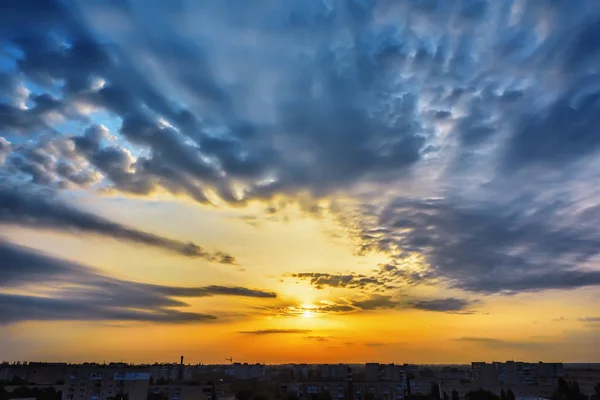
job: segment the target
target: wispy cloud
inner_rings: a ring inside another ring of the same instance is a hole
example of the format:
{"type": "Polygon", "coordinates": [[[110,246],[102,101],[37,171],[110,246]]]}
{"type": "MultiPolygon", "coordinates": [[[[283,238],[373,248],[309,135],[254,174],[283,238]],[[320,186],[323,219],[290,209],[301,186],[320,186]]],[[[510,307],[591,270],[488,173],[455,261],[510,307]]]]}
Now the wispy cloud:
{"type": "Polygon", "coordinates": [[[380,310],[406,310],[413,309],[425,311],[455,314],[471,315],[478,312],[471,309],[479,302],[458,298],[441,298],[435,299],[427,298],[395,297],[391,295],[373,294],[369,294],[353,299],[339,299],[338,302],[329,301],[315,305],[307,306],[295,304],[288,304],[281,306],[267,307],[264,311],[281,316],[300,316],[308,312],[315,316],[330,314],[341,314],[363,312],[372,312],[380,310]]]}
{"type": "Polygon", "coordinates": [[[187,257],[198,258],[225,264],[236,264],[234,257],[224,252],[208,252],[201,247],[191,242],[184,242],[168,238],[122,225],[81,210],[69,205],[58,197],[51,191],[4,184],[0,183],[0,225],[10,224],[75,233],[87,233],[99,235],[108,238],[123,240],[176,253],[187,257]]]}
{"type": "Polygon", "coordinates": [[[501,349],[505,348],[510,349],[531,349],[549,346],[554,344],[550,342],[538,341],[516,341],[493,338],[481,337],[459,337],[461,338],[452,339],[455,341],[472,343],[481,345],[492,348],[496,348],[501,349]]]}
{"type": "Polygon", "coordinates": [[[307,329],[263,329],[261,330],[241,331],[237,332],[241,334],[256,335],[269,335],[290,334],[304,334],[309,333],[312,331],[307,329]]]}
{"type": "Polygon", "coordinates": [[[582,322],[589,322],[591,323],[600,322],[600,317],[580,317],[578,320],[582,322]]]}
{"type": "Polygon", "coordinates": [[[305,339],[318,342],[327,342],[333,339],[329,336],[314,336],[310,335],[312,336],[306,336],[305,339]]]}
{"type": "Polygon", "coordinates": [[[152,284],[119,279],[108,276],[94,268],[44,254],[29,248],[13,244],[0,239],[0,272],[3,278],[0,282],[0,323],[10,323],[33,320],[81,320],[134,321],[168,323],[180,323],[203,322],[215,320],[216,316],[202,313],[178,311],[175,307],[187,307],[188,304],[176,298],[198,298],[210,296],[237,296],[270,299],[277,297],[274,292],[235,286],[225,286],[183,287],[152,284]],[[6,292],[7,288],[24,290],[28,288],[35,288],[35,293],[27,294],[17,294],[6,292]]]}

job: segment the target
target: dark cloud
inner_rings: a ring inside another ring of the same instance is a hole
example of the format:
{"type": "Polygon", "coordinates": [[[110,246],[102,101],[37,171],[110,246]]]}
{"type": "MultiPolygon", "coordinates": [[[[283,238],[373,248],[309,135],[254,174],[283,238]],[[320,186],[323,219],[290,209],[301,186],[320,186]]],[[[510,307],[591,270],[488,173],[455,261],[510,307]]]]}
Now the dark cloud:
{"type": "Polygon", "coordinates": [[[217,319],[212,315],[190,312],[184,312],[170,309],[144,310],[121,308],[114,308],[83,302],[79,299],[62,299],[33,296],[9,294],[0,294],[0,323],[11,323],[23,321],[92,320],[134,321],[139,322],[172,323],[193,323],[204,322],[217,319]]]}
{"type": "MultiPolygon", "coordinates": [[[[358,38],[346,56],[358,64],[353,70],[341,71],[333,48],[324,42],[310,66],[301,70],[290,70],[278,93],[283,94],[293,88],[298,94],[288,98],[283,95],[275,106],[276,120],[266,125],[245,119],[234,99],[247,100],[238,94],[228,93],[218,75],[212,70],[208,52],[201,41],[194,42],[179,33],[176,20],[166,19],[157,26],[149,27],[145,19],[151,15],[164,15],[165,9],[133,7],[127,10],[105,6],[103,11],[117,14],[133,28],[132,37],[122,41],[125,46],[136,45],[159,59],[163,68],[168,68],[171,81],[193,99],[209,107],[200,107],[197,111],[218,111],[209,119],[221,120],[221,136],[209,135],[199,121],[205,118],[181,107],[154,87],[147,75],[134,72],[140,65],[117,46],[104,46],[95,41],[85,19],[94,7],[93,2],[72,13],[59,6],[53,7],[51,25],[71,36],[72,44],[65,47],[35,29],[23,38],[10,38],[25,56],[16,63],[25,76],[48,87],[58,81],[65,81],[64,104],[86,104],[106,109],[124,119],[119,133],[133,144],[150,149],[150,155],[137,162],[134,170],[127,174],[108,172],[101,156],[88,154],[94,167],[104,171],[117,189],[144,195],[156,185],[176,193],[184,193],[201,202],[206,202],[203,191],[210,186],[223,200],[234,203],[242,200],[231,189],[232,180],[243,180],[248,188],[243,195],[247,198],[272,196],[277,192],[294,192],[305,189],[323,196],[327,187],[346,185],[363,175],[375,179],[392,171],[399,174],[419,160],[424,141],[415,117],[416,97],[407,94],[398,100],[398,115],[384,120],[362,105],[375,105],[374,91],[379,83],[367,69],[378,68],[381,61],[371,56],[370,45],[358,38]],[[158,117],[167,119],[173,127],[160,126],[158,117]],[[310,87],[321,87],[322,94],[310,93],[310,87]],[[286,154],[289,147],[297,147],[297,155],[286,154]],[[275,182],[263,183],[266,176],[275,176],[275,182]],[[152,34],[158,29],[162,31],[160,37],[152,34]],[[101,79],[105,86],[94,86],[101,79]],[[255,134],[260,130],[262,139],[255,134]]],[[[353,22],[362,21],[356,29],[368,20],[373,7],[352,1],[344,6],[353,22]]],[[[219,13],[226,23],[233,22],[221,6],[190,6],[194,11],[219,13]]],[[[88,152],[101,150],[84,135],[75,139],[79,149],[88,152]]],[[[296,56],[286,55],[276,67],[282,71],[298,63],[296,56]]],[[[309,5],[301,14],[335,16],[329,9],[311,10],[309,5]]],[[[29,122],[22,130],[33,130],[41,123],[23,116],[24,123],[29,122]]],[[[382,107],[393,98],[389,93],[380,102],[382,107]]],[[[289,4],[286,11],[296,15],[295,7],[289,4]]],[[[327,26],[334,21],[327,17],[320,20],[327,26]]],[[[14,18],[24,18],[21,13],[14,11],[14,18]]],[[[270,28],[259,26],[266,34],[270,28]]],[[[52,103],[46,98],[45,109],[52,103]]]]}
{"type": "Polygon", "coordinates": [[[85,232],[128,241],[173,252],[188,257],[196,257],[227,264],[235,264],[235,258],[223,252],[209,253],[201,247],[191,242],[187,243],[134,229],[105,219],[90,213],[78,209],[69,205],[47,191],[35,191],[21,187],[1,185],[0,190],[0,224],[13,224],[38,228],[42,228],[72,232],[85,232]]]}
{"type": "Polygon", "coordinates": [[[472,302],[465,299],[453,298],[443,298],[445,299],[422,300],[412,303],[412,306],[416,309],[427,311],[444,312],[454,312],[461,311],[472,306],[472,302]]]}
{"type": "Polygon", "coordinates": [[[399,307],[399,303],[391,298],[391,296],[381,295],[374,295],[366,299],[352,302],[353,306],[361,310],[391,309],[399,307]]]}
{"type": "Polygon", "coordinates": [[[371,295],[369,298],[352,302],[353,306],[360,310],[395,309],[414,309],[426,311],[450,313],[474,313],[468,310],[473,306],[474,302],[466,299],[456,298],[415,299],[404,298],[396,299],[388,295],[371,295]]]}
{"type": "Polygon", "coordinates": [[[593,91],[588,93],[582,88],[577,87],[556,100],[549,108],[542,113],[525,116],[518,130],[510,140],[507,155],[508,168],[516,168],[536,164],[545,164],[553,168],[559,168],[569,163],[575,162],[586,156],[593,155],[600,145],[595,128],[600,121],[600,92],[593,91]]]}
{"type": "MultiPolygon", "coordinates": [[[[391,201],[374,216],[374,222],[379,230],[376,236],[370,234],[367,228],[361,235],[363,245],[390,254],[400,266],[408,256],[424,256],[423,267],[415,269],[388,265],[382,267],[380,274],[385,277],[393,277],[407,283],[436,283],[441,277],[454,286],[471,291],[483,293],[533,291],[552,289],[566,289],[599,285],[599,271],[578,269],[574,266],[592,259],[598,253],[597,248],[600,238],[600,233],[584,224],[572,224],[553,216],[561,204],[539,207],[534,200],[521,199],[516,204],[497,208],[492,201],[485,205],[479,204],[476,208],[453,204],[444,200],[432,200],[416,201],[398,198],[391,201]]],[[[575,220],[582,217],[575,215],[575,220]]]]}
{"type": "Polygon", "coordinates": [[[364,312],[370,312],[380,310],[407,310],[412,309],[453,314],[458,314],[471,315],[477,313],[471,308],[478,302],[465,299],[457,298],[412,298],[405,296],[398,296],[375,294],[372,293],[360,298],[350,300],[346,299],[341,299],[337,302],[324,302],[308,307],[297,305],[290,305],[271,308],[267,308],[268,314],[274,314],[280,316],[291,316],[296,317],[305,315],[309,311],[311,315],[338,314],[342,314],[364,312]]]}
{"type": "Polygon", "coordinates": [[[163,287],[156,286],[157,290],[161,291],[166,295],[178,297],[198,297],[219,295],[248,297],[265,298],[273,298],[277,297],[277,293],[241,287],[233,287],[212,285],[200,288],[191,288],[163,287]]]}
{"type": "Polygon", "coordinates": [[[241,331],[237,333],[243,334],[254,335],[263,335],[284,334],[303,334],[310,333],[312,330],[302,329],[265,329],[263,330],[241,331]]]}
{"type": "Polygon", "coordinates": [[[0,296],[2,300],[0,307],[0,322],[7,323],[30,320],[108,320],[166,322],[196,322],[210,320],[217,317],[200,313],[176,311],[171,307],[184,307],[189,305],[175,298],[180,297],[237,296],[259,298],[275,298],[276,293],[241,287],[214,286],[192,287],[181,287],[157,285],[117,279],[104,275],[99,271],[86,266],[37,252],[31,249],[0,240],[0,259],[4,260],[0,266],[0,296]],[[1,289],[30,288],[35,287],[36,295],[28,294],[19,295],[3,292],[1,289]]]}
{"type": "Polygon", "coordinates": [[[301,280],[307,280],[318,289],[323,289],[324,287],[347,288],[364,288],[379,283],[375,277],[369,277],[365,275],[357,274],[340,274],[318,273],[313,273],[309,272],[307,273],[293,273],[289,274],[290,277],[301,280]]]}
{"type": "Polygon", "coordinates": [[[77,150],[82,153],[87,154],[93,154],[97,152],[101,149],[103,142],[110,139],[110,134],[108,129],[103,125],[90,125],[84,132],[83,136],[76,136],[72,138],[77,150]]]}

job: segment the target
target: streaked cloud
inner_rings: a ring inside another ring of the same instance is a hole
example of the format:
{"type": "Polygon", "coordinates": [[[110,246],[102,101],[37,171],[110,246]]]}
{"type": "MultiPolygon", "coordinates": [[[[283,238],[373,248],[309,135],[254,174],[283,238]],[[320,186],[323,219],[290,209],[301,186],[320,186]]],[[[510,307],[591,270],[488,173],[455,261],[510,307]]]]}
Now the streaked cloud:
{"type": "Polygon", "coordinates": [[[494,338],[480,337],[462,337],[453,340],[459,342],[467,342],[477,344],[488,347],[496,349],[530,349],[541,348],[556,345],[552,342],[536,341],[517,341],[498,339],[494,338]]]}
{"type": "Polygon", "coordinates": [[[0,282],[0,322],[7,323],[36,320],[100,320],[187,323],[214,320],[216,316],[194,312],[184,312],[172,308],[189,306],[178,298],[199,298],[213,296],[229,296],[271,299],[276,297],[275,293],[251,288],[222,286],[188,287],[166,286],[118,279],[105,275],[99,270],[63,259],[50,256],[25,247],[0,240],[0,272],[3,278],[0,282]],[[2,291],[11,288],[11,293],[2,291]]]}
{"type": "Polygon", "coordinates": [[[291,334],[303,334],[310,333],[312,330],[304,329],[264,329],[260,330],[244,331],[237,332],[241,334],[254,335],[268,335],[291,334]]]}
{"type": "Polygon", "coordinates": [[[600,317],[582,317],[578,319],[578,320],[582,322],[589,322],[591,323],[600,322],[600,317]]]}
{"type": "Polygon", "coordinates": [[[294,304],[281,306],[268,307],[264,310],[269,314],[274,314],[280,316],[305,316],[307,312],[311,315],[317,316],[331,314],[342,314],[364,312],[370,312],[380,310],[411,310],[409,309],[467,315],[478,313],[472,308],[479,302],[471,300],[459,298],[423,298],[374,294],[359,297],[354,299],[340,298],[337,302],[331,301],[322,302],[315,305],[298,305],[294,304]]]}
{"type": "Polygon", "coordinates": [[[61,231],[69,233],[89,233],[99,235],[108,238],[121,239],[134,243],[157,248],[179,254],[187,257],[198,258],[225,264],[235,264],[237,260],[232,256],[221,251],[213,252],[208,252],[192,242],[187,243],[131,228],[78,209],[68,204],[50,191],[0,184],[0,224],[9,224],[61,231]]]}

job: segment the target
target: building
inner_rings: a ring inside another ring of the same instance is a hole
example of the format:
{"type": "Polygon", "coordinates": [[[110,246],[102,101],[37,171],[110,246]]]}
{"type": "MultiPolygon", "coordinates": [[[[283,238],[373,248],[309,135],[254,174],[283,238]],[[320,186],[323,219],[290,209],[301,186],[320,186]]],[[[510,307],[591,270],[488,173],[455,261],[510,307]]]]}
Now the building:
{"type": "Polygon", "coordinates": [[[226,371],[226,375],[232,376],[235,379],[243,380],[258,379],[263,379],[266,375],[266,368],[264,364],[233,363],[226,371]]]}
{"type": "Polygon", "coordinates": [[[333,400],[357,400],[371,397],[383,400],[402,400],[407,392],[400,382],[367,382],[363,381],[357,382],[344,381],[320,381],[287,383],[280,386],[280,394],[283,396],[289,394],[293,394],[299,397],[310,397],[317,394],[324,393],[328,393],[333,400]]]}
{"type": "Polygon", "coordinates": [[[472,383],[456,379],[447,379],[438,382],[440,394],[440,398],[445,399],[452,399],[452,393],[455,392],[457,393],[459,399],[465,399],[466,395],[470,392],[477,390],[481,388],[476,386],[472,383]]]}
{"type": "Polygon", "coordinates": [[[592,396],[595,392],[595,385],[600,383],[600,368],[596,365],[597,366],[580,367],[574,368],[570,368],[565,371],[565,379],[568,381],[572,381],[577,382],[580,388],[581,393],[587,396],[592,396]]]}
{"type": "Polygon", "coordinates": [[[172,384],[168,385],[151,385],[149,388],[149,394],[162,395],[161,398],[165,400],[211,400],[213,389],[212,385],[189,385],[172,384]]]}
{"type": "Polygon", "coordinates": [[[92,364],[85,364],[68,369],[62,396],[62,400],[118,400],[122,395],[127,395],[129,400],[146,400],[148,393],[150,377],[150,372],[146,369],[138,369],[120,365],[115,366],[111,366],[92,364]]]}
{"type": "Polygon", "coordinates": [[[309,366],[306,364],[295,364],[291,365],[292,376],[294,380],[298,381],[302,381],[308,379],[309,373],[309,366]]]}
{"type": "Polygon", "coordinates": [[[192,379],[193,375],[193,367],[186,365],[174,363],[170,364],[154,364],[149,367],[150,376],[153,383],[164,383],[178,381],[184,381],[192,379]]]}
{"type": "Polygon", "coordinates": [[[0,380],[5,380],[10,381],[16,379],[26,382],[29,384],[48,385],[53,385],[59,383],[64,382],[67,364],[63,363],[51,363],[26,362],[22,363],[4,363],[0,364],[0,380]]]}
{"type": "Polygon", "coordinates": [[[406,380],[407,375],[406,370],[404,366],[392,364],[367,363],[365,366],[365,381],[401,381],[406,380]]]}
{"type": "Polygon", "coordinates": [[[319,366],[319,377],[324,380],[328,380],[335,381],[337,380],[342,381],[347,379],[348,375],[349,365],[345,364],[323,364],[319,366]]]}
{"type": "Polygon", "coordinates": [[[551,386],[556,387],[558,383],[558,379],[565,376],[564,368],[562,363],[528,363],[522,362],[508,361],[503,363],[499,362],[488,363],[476,362],[472,363],[472,372],[473,382],[477,385],[484,388],[497,386],[508,387],[541,386],[551,386]]]}
{"type": "Polygon", "coordinates": [[[498,395],[503,391],[507,392],[510,388],[517,398],[550,398],[558,386],[558,380],[566,375],[562,363],[531,363],[508,361],[491,363],[479,362],[472,362],[470,380],[460,374],[448,375],[440,374],[437,381],[440,389],[440,395],[450,398],[453,391],[457,392],[459,398],[464,399],[469,392],[483,389],[498,395]]]}

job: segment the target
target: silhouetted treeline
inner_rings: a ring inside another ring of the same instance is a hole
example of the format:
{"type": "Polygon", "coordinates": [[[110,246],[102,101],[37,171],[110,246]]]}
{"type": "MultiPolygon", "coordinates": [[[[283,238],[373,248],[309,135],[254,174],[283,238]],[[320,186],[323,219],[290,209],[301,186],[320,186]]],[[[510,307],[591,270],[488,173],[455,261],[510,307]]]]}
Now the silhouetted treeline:
{"type": "Polygon", "coordinates": [[[3,386],[8,386],[12,385],[12,382],[1,384],[0,396],[0,400],[7,400],[21,398],[34,398],[38,400],[61,400],[62,396],[62,392],[57,392],[53,387],[49,388],[39,389],[41,388],[28,388],[24,387],[18,388],[11,392],[6,392],[3,386]]]}

